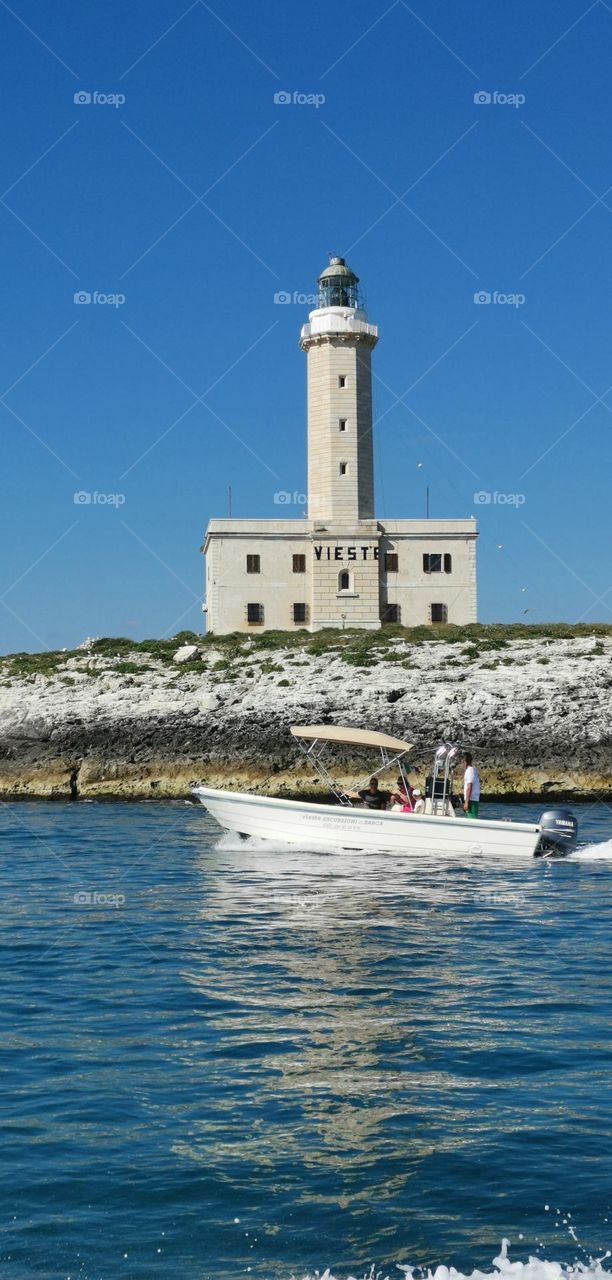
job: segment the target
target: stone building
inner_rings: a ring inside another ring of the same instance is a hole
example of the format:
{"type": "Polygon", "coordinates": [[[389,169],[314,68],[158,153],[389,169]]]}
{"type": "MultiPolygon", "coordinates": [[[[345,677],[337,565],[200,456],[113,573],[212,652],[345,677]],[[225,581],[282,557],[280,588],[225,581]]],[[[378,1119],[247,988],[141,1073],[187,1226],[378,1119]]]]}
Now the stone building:
{"type": "Polygon", "coordinates": [[[203,549],[206,557],[206,604],[209,631],[216,633],[352,627],[376,629],[391,621],[408,626],[447,622],[461,625],[476,621],[476,523],[474,518],[446,520],[416,519],[379,520],[374,513],[371,356],[378,339],[378,328],[370,323],[358,296],[358,279],[341,258],[333,258],[319,278],[318,304],[301,330],[300,345],[307,358],[308,418],[308,519],[213,519],[208,525],[203,549]]]}

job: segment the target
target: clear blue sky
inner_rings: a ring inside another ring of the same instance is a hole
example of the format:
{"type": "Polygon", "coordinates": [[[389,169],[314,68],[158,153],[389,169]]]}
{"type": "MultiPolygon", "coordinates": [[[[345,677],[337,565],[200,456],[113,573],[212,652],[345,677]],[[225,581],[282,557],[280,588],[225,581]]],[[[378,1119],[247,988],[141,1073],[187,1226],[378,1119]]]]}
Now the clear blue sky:
{"type": "Polygon", "coordinates": [[[612,620],[610,501],[612,415],[612,182],[609,50],[612,39],[612,5],[584,0],[489,0],[288,4],[286,0],[106,1],[13,0],[0,6],[4,140],[0,162],[3,281],[0,337],[2,460],[1,650],[72,646],[88,635],[160,635],[202,626],[202,534],[208,518],[226,514],[229,484],[236,516],[264,517],[301,512],[273,504],[275,491],[303,492],[305,485],[305,366],[296,342],[308,305],[274,303],[275,290],[309,293],[329,251],[345,255],[359,276],[381,339],[375,354],[377,501],[382,518],[423,515],[428,483],[433,517],[480,516],[479,607],[481,620],[612,620]],[[77,290],[126,296],[124,303],[73,303],[77,290]],[[77,491],[125,497],[122,505],[73,502],[77,491]],[[273,102],[279,91],[326,97],[319,105],[273,102]],[[525,497],[521,505],[474,502],[480,491],[525,497]],[[125,103],[72,101],[78,93],[125,96],[125,103]],[[477,290],[526,299],[474,304],[477,290]],[[477,92],[499,96],[476,104],[477,92]]]}

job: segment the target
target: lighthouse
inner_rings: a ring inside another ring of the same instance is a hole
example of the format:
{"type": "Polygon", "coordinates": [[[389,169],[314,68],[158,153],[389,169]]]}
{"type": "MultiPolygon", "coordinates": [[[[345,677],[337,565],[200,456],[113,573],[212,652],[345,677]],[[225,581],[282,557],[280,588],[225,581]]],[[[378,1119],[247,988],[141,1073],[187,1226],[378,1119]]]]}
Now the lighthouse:
{"type": "MultiPolygon", "coordinates": [[[[476,521],[472,518],[435,520],[403,516],[397,520],[376,519],[373,454],[372,354],[378,341],[378,328],[369,321],[358,277],[342,256],[333,256],[317,279],[317,304],[301,327],[299,343],[306,356],[307,412],[307,506],[289,510],[299,497],[292,478],[270,498],[280,518],[260,519],[239,518],[210,520],[205,534],[207,627],[215,633],[334,628],[379,629],[392,622],[409,626],[454,623],[461,625],[476,621],[476,521]]],[[[399,456],[410,457],[402,439],[399,456]]]]}
{"type": "Polygon", "coordinates": [[[378,340],[378,329],[369,323],[358,292],[359,280],[341,257],[333,257],[318,279],[318,304],[301,330],[300,345],[307,355],[308,513],[310,517],[335,522],[351,522],[374,519],[374,473],[373,462],[371,353],[378,340]]]}

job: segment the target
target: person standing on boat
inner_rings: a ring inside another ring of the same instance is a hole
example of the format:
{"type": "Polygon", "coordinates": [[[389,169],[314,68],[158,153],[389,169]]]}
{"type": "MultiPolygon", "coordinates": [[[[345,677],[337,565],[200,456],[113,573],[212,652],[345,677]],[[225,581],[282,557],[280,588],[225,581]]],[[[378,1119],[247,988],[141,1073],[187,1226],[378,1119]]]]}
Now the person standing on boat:
{"type": "Polygon", "coordinates": [[[471,753],[465,753],[465,768],[463,784],[463,808],[468,818],[477,818],[478,814],[480,794],[480,782],[478,770],[473,764],[473,759],[471,753]]]}

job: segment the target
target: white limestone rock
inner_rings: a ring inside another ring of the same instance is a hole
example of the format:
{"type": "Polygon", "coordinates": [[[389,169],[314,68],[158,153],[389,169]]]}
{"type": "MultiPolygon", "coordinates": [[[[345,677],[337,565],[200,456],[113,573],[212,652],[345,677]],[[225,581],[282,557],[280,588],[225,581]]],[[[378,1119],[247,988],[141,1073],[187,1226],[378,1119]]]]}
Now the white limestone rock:
{"type": "Polygon", "coordinates": [[[83,761],[100,772],[140,770],[143,777],[184,777],[217,776],[256,766],[263,773],[295,769],[295,756],[289,725],[323,720],[385,730],[412,741],[422,766],[435,742],[450,738],[472,748],[493,785],[512,790],[544,785],[548,777],[583,790],[612,787],[612,636],[596,646],[585,636],[543,643],[536,638],[510,642],[499,652],[467,653],[461,643],[382,644],[374,665],[362,668],[348,663],[334,647],[318,655],[293,649],[268,651],[252,646],[249,657],[228,658],[227,650],[182,644],[171,663],[140,651],[112,657],[83,653],[69,657],[52,672],[18,676],[12,673],[10,659],[0,660],[0,792],[30,777],[33,795],[45,770],[61,780],[72,761],[83,761]],[[179,669],[198,653],[207,659],[183,670],[179,669]]]}
{"type": "Polygon", "coordinates": [[[198,646],[193,644],[185,644],[179,647],[173,656],[173,661],[177,663],[183,663],[189,661],[198,654],[198,646]]]}

